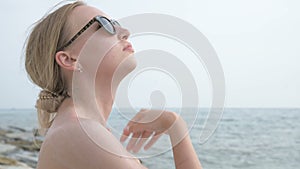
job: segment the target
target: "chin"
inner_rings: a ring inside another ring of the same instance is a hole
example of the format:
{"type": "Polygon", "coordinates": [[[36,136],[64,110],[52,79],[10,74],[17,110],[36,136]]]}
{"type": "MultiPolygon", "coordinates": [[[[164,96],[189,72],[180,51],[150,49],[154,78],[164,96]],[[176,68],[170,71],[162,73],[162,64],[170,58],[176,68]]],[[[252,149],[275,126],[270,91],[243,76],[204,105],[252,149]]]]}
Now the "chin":
{"type": "Polygon", "coordinates": [[[129,72],[127,74],[134,70],[136,68],[137,64],[136,57],[135,59],[134,54],[132,54],[128,56],[125,60],[125,61],[122,62],[121,67],[125,67],[123,68],[125,72],[129,72]]]}

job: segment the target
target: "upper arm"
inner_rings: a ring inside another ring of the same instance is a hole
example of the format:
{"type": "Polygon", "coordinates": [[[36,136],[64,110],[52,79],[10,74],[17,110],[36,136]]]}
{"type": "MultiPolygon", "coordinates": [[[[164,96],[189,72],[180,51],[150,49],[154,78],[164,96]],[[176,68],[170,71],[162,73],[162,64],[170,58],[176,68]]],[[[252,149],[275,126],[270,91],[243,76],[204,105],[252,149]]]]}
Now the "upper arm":
{"type": "Polygon", "coordinates": [[[53,143],[52,145],[57,155],[56,157],[58,162],[65,166],[66,168],[79,169],[85,168],[86,169],[99,169],[103,168],[118,169],[120,168],[125,169],[141,169],[147,168],[140,164],[137,159],[133,157],[111,133],[107,131],[107,129],[100,124],[96,122],[88,121],[84,120],[80,120],[80,123],[74,124],[65,125],[60,129],[61,131],[56,134],[52,136],[53,143]]]}

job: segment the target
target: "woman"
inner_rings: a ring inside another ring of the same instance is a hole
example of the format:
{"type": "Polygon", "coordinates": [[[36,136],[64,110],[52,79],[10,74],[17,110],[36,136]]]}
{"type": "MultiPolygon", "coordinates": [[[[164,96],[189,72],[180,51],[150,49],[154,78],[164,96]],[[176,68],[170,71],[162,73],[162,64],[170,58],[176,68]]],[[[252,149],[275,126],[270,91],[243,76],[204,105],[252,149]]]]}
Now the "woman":
{"type": "Polygon", "coordinates": [[[142,110],[127,124],[119,141],[105,128],[106,122],[112,109],[116,89],[121,80],[136,67],[136,63],[133,56],[134,51],[131,45],[127,40],[130,34],[128,30],[121,27],[117,21],[112,20],[103,12],[93,7],[88,6],[82,2],[77,1],[61,7],[40,20],[33,29],[26,44],[26,71],[33,82],[42,88],[36,105],[40,125],[46,135],[40,151],[37,168],[44,169],[77,169],[114,168],[145,168],[129,151],[137,152],[143,146],[146,150],[156,141],[161,134],[168,134],[172,144],[175,164],[176,168],[202,168],[193,147],[184,122],[176,113],[167,111],[142,110]],[[125,140],[132,134],[126,149],[120,144],[125,140]]]}

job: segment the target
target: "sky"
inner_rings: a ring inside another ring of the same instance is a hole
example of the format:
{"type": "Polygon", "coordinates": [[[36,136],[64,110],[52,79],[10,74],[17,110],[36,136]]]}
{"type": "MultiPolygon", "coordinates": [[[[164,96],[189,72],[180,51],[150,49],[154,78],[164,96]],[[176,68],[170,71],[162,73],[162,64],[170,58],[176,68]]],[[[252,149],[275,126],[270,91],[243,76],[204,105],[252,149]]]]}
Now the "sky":
{"type": "MultiPolygon", "coordinates": [[[[226,82],[226,96],[225,107],[295,107],[300,108],[300,65],[300,50],[299,46],[300,32],[300,2],[296,0],[253,0],[249,1],[233,0],[203,0],[167,0],[161,1],[157,0],[147,1],[136,0],[122,1],[86,0],[88,4],[97,7],[114,18],[118,19],[136,14],[147,13],[158,13],[171,15],[182,19],[194,25],[198,30],[204,34],[216,51],[223,68],[226,82]]],[[[11,0],[2,2],[0,13],[2,24],[0,33],[2,38],[0,48],[1,55],[0,70],[1,83],[0,88],[0,109],[11,108],[33,108],[40,89],[34,85],[28,80],[24,67],[24,57],[22,53],[23,46],[30,26],[39,19],[60,0],[54,0],[50,1],[30,0],[23,1],[11,0]]],[[[169,106],[178,106],[180,91],[174,91],[177,85],[164,75],[158,75],[154,72],[142,75],[138,81],[131,86],[129,96],[134,104],[141,106],[149,104],[149,96],[152,90],[160,89],[164,93],[169,106]],[[155,83],[155,76],[164,79],[159,83],[155,83]]],[[[209,79],[201,65],[191,63],[192,57],[185,57],[184,62],[188,64],[194,75],[200,75],[196,80],[202,107],[210,107],[211,93],[209,79]]],[[[156,48],[168,50],[168,44],[173,43],[166,39],[161,46],[150,42],[158,37],[146,37],[131,39],[137,51],[149,48],[156,48]]],[[[182,48],[177,54],[181,55],[181,53],[189,53],[182,48]]]]}

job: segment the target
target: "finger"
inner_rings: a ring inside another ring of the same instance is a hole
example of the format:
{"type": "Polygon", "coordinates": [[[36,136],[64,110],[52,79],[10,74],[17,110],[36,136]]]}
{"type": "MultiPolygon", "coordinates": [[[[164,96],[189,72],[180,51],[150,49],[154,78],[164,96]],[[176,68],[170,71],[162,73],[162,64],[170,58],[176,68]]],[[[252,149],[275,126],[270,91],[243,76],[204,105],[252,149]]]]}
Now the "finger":
{"type": "Polygon", "coordinates": [[[133,152],[137,153],[148,139],[153,133],[149,131],[145,131],[145,133],[144,131],[140,138],[137,142],[135,146],[134,146],[132,150],[133,150],[133,152]]]}
{"type": "Polygon", "coordinates": [[[132,130],[132,126],[134,126],[138,124],[140,123],[138,123],[141,117],[141,115],[137,114],[127,123],[126,127],[128,128],[129,131],[129,129],[132,130]]]}
{"type": "Polygon", "coordinates": [[[129,137],[131,133],[142,133],[143,130],[144,129],[137,125],[133,125],[131,126],[126,126],[123,131],[122,135],[120,139],[121,142],[123,142],[129,137]]]}
{"type": "Polygon", "coordinates": [[[121,142],[123,142],[128,138],[130,134],[129,127],[128,126],[124,128],[123,131],[122,135],[120,139],[121,142]]]}
{"type": "Polygon", "coordinates": [[[135,146],[135,145],[141,134],[140,132],[136,132],[138,133],[133,133],[133,134],[126,148],[128,152],[129,151],[135,146]]]}
{"type": "Polygon", "coordinates": [[[144,150],[148,150],[157,140],[161,137],[162,133],[160,134],[154,135],[149,142],[145,145],[144,150]]]}
{"type": "Polygon", "coordinates": [[[142,118],[142,114],[140,112],[148,111],[145,109],[141,109],[128,123],[125,128],[124,127],[123,133],[120,139],[121,142],[124,142],[129,136],[131,132],[135,133],[136,132],[141,132],[139,131],[143,129],[141,128],[136,126],[139,124],[139,120],[142,118]]]}

